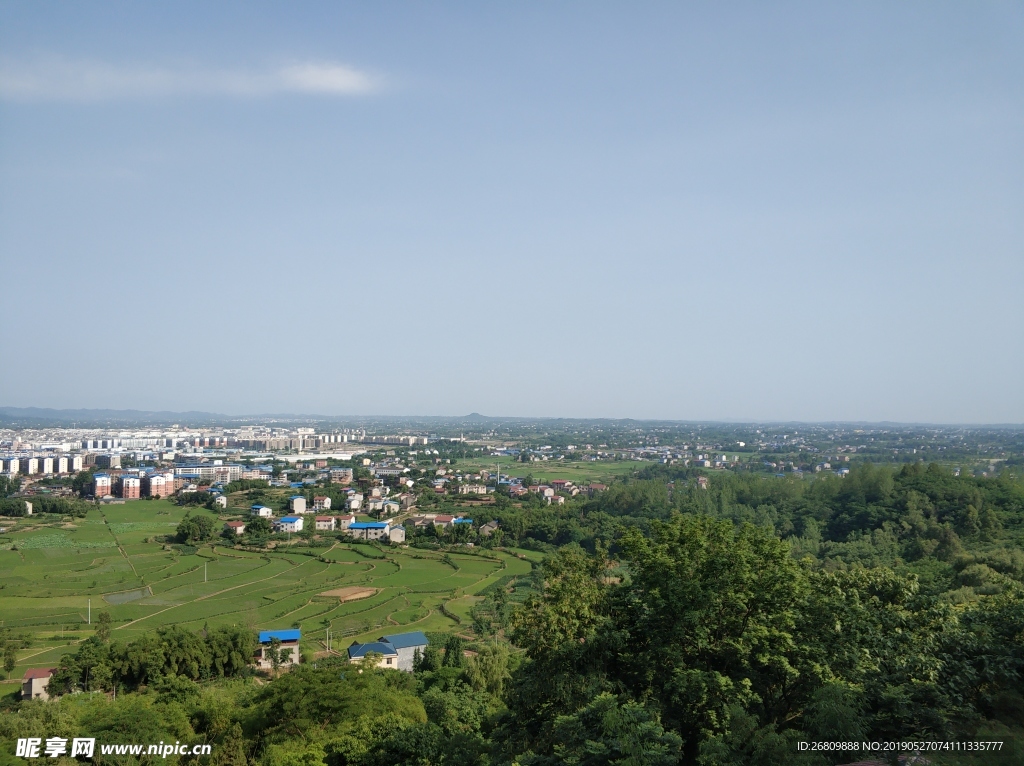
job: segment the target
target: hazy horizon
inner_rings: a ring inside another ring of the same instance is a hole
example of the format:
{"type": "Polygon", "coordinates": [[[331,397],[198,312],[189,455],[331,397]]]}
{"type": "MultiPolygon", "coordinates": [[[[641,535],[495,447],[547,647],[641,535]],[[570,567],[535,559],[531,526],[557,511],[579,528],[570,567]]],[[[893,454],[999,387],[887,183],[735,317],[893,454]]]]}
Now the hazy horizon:
{"type": "Polygon", "coordinates": [[[10,406],[220,412],[471,412],[552,413],[510,417],[625,418],[695,422],[816,422],[993,425],[1024,424],[1024,79],[1024,5],[1007,3],[721,4],[711,6],[582,4],[539,6],[273,4],[71,5],[8,1],[0,10],[0,250],[5,293],[0,401],[10,406]]]}
{"type": "Polygon", "coordinates": [[[517,415],[481,413],[477,412],[449,414],[327,413],[305,412],[214,412],[203,410],[182,411],[96,408],[63,408],[13,407],[0,405],[0,418],[15,410],[46,413],[92,413],[157,415],[208,416],[214,418],[222,417],[229,420],[266,418],[281,419],[318,419],[330,421],[380,419],[401,421],[458,420],[529,421],[556,420],[603,421],[633,421],[637,422],[706,425],[801,425],[817,426],[830,425],[849,426],[965,428],[1024,428],[1024,423],[944,422],[839,420],[835,419],[811,420],[777,420],[755,419],[749,420],[725,418],[713,419],[638,418],[629,416],[576,418],[559,415],[517,415]]]}

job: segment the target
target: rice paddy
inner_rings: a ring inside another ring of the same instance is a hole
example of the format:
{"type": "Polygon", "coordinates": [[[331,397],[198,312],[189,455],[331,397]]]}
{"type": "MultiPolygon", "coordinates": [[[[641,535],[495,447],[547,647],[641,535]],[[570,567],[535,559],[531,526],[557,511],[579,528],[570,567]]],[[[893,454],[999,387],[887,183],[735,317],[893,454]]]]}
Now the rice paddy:
{"type": "MultiPolygon", "coordinates": [[[[0,542],[0,625],[28,642],[11,677],[17,681],[28,667],[48,667],[94,632],[100,611],[111,614],[113,640],[128,640],[172,624],[194,630],[221,625],[237,625],[253,629],[302,628],[304,644],[313,651],[323,650],[328,627],[334,650],[352,641],[402,629],[434,631],[466,630],[471,597],[503,576],[528,574],[532,563],[512,553],[493,551],[438,552],[400,547],[383,549],[328,537],[326,547],[291,547],[269,551],[236,550],[220,539],[199,547],[176,545],[168,541],[186,511],[166,501],[137,501],[91,509],[86,518],[49,522],[40,517],[4,521],[0,542]]],[[[192,509],[193,514],[210,514],[218,530],[226,519],[209,511],[192,509]]]]}

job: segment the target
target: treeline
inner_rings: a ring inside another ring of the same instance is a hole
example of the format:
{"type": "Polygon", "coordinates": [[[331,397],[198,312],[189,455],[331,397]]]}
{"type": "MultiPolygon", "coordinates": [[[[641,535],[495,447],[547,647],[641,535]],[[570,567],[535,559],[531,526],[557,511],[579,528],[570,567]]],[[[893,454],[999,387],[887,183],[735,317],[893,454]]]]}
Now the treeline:
{"type": "Polygon", "coordinates": [[[617,551],[616,540],[632,528],[649,535],[654,521],[668,519],[674,514],[701,515],[764,527],[789,544],[795,557],[808,556],[825,569],[840,569],[858,566],[889,566],[913,570],[928,591],[959,591],[959,597],[994,593],[1006,585],[1006,577],[1024,583],[1024,556],[1017,541],[1024,530],[1024,482],[1009,471],[997,477],[958,476],[936,465],[910,464],[897,469],[858,463],[844,479],[829,473],[812,479],[786,478],[743,473],[715,472],[698,484],[702,471],[655,465],[631,479],[614,483],[592,498],[576,497],[561,506],[547,505],[539,498],[529,496],[519,503],[498,495],[494,505],[472,510],[477,523],[497,518],[502,530],[490,540],[475,540],[479,545],[511,544],[549,551],[574,542],[592,551],[603,541],[617,551]]]}
{"type": "Polygon", "coordinates": [[[68,695],[45,702],[35,701],[0,711],[0,737],[5,753],[12,752],[15,738],[94,736],[107,743],[176,741],[214,744],[212,756],[199,762],[235,766],[257,763],[273,766],[331,764],[335,766],[383,766],[387,764],[481,764],[488,757],[490,723],[504,710],[501,700],[516,660],[504,644],[486,644],[466,658],[462,639],[453,635],[418,658],[416,674],[351,665],[336,655],[303,663],[271,681],[258,684],[225,660],[222,680],[216,680],[217,657],[245,656],[247,662],[255,645],[255,634],[246,630],[223,641],[223,631],[212,631],[205,637],[174,628],[122,645],[91,638],[74,657],[66,657],[51,683],[51,691],[112,689],[116,682],[118,695],[68,695]]]}
{"type": "Polygon", "coordinates": [[[91,506],[90,504],[79,500],[43,495],[37,495],[25,498],[8,498],[0,499],[0,515],[12,517],[21,517],[27,515],[26,501],[32,504],[33,513],[68,515],[76,517],[84,517],[91,506]]]}
{"type": "Polygon", "coordinates": [[[65,694],[75,691],[128,691],[152,683],[170,683],[177,679],[196,681],[235,676],[247,671],[253,660],[257,639],[253,631],[232,627],[220,627],[196,634],[176,625],[128,642],[111,641],[110,615],[102,613],[99,617],[97,633],[82,643],[76,653],[64,655],[49,683],[50,694],[65,694]]]}
{"type": "Polygon", "coordinates": [[[250,490],[253,489],[264,489],[269,488],[269,481],[260,479],[239,479],[227,483],[224,487],[225,492],[230,493],[250,490]]]}

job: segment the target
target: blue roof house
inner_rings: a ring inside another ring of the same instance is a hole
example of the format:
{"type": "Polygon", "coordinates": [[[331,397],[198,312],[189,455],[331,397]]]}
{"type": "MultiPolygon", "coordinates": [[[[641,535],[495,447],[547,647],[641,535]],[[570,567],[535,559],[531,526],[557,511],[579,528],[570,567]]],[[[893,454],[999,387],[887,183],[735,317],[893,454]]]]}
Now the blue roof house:
{"type": "Polygon", "coordinates": [[[273,663],[270,657],[270,650],[272,646],[272,641],[275,637],[280,641],[279,654],[279,667],[287,667],[299,664],[299,643],[301,636],[301,631],[297,629],[287,629],[285,630],[266,630],[259,633],[260,646],[256,649],[255,660],[258,668],[262,670],[269,670],[273,668],[273,663]]]}
{"type": "Polygon", "coordinates": [[[303,529],[303,519],[299,516],[284,516],[275,523],[278,531],[296,533],[303,529]]]}
{"type": "Polygon", "coordinates": [[[412,672],[417,651],[421,656],[429,642],[424,633],[419,631],[382,636],[375,641],[362,644],[355,642],[347,649],[350,662],[361,662],[370,651],[381,655],[377,667],[396,669],[408,672],[412,672]]]}

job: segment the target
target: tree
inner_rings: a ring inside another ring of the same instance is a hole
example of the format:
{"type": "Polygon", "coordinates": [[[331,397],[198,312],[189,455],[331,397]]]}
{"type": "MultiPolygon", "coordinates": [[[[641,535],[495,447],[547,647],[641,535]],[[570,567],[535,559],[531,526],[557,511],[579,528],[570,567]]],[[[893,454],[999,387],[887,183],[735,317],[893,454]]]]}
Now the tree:
{"type": "Polygon", "coordinates": [[[608,763],[617,766],[671,766],[678,762],[682,741],[678,735],[663,728],[656,713],[635,702],[627,701],[621,705],[613,694],[602,693],[583,709],[571,715],[559,717],[554,726],[556,743],[554,751],[559,763],[568,766],[603,766],[608,763]]]}
{"type": "Polygon", "coordinates": [[[0,476],[0,498],[4,498],[17,492],[20,487],[20,479],[16,476],[12,477],[4,476],[0,476]]]}
{"type": "Polygon", "coordinates": [[[186,543],[192,543],[204,541],[211,538],[213,530],[213,523],[210,517],[204,515],[196,516],[192,516],[189,512],[179,524],[176,531],[179,542],[186,543]]]}
{"type": "Polygon", "coordinates": [[[486,691],[496,699],[500,700],[503,696],[506,683],[510,677],[510,663],[511,655],[507,645],[496,641],[481,647],[476,655],[470,659],[465,676],[474,690],[486,691]]]}
{"type": "Polygon", "coordinates": [[[87,495],[91,490],[93,483],[93,472],[88,470],[84,470],[77,473],[72,480],[72,489],[81,496],[87,495]]]}
{"type": "Polygon", "coordinates": [[[213,762],[214,766],[247,766],[246,749],[246,744],[240,724],[236,721],[221,740],[220,747],[216,749],[213,762]]]}
{"type": "Polygon", "coordinates": [[[253,729],[272,738],[285,737],[307,738],[315,728],[323,730],[350,722],[360,717],[371,719],[390,715],[407,723],[426,722],[426,714],[422,703],[415,693],[416,681],[410,674],[380,670],[365,663],[357,669],[337,658],[328,658],[317,662],[300,665],[264,686],[257,697],[259,720],[253,721],[253,729]]]}
{"type": "Polygon", "coordinates": [[[438,649],[432,644],[428,644],[420,656],[418,649],[414,657],[414,671],[418,673],[423,672],[432,672],[441,668],[443,664],[443,660],[438,649]]]}
{"type": "Polygon", "coordinates": [[[3,665],[9,680],[17,662],[17,648],[13,642],[8,642],[4,648],[4,654],[3,665]]]}
{"type": "Polygon", "coordinates": [[[456,634],[452,634],[446,642],[443,666],[446,667],[459,668],[463,667],[465,663],[464,652],[464,640],[456,634]]]}
{"type": "Polygon", "coordinates": [[[111,636],[111,625],[112,619],[110,613],[105,611],[99,614],[98,619],[98,623],[96,631],[96,635],[99,640],[104,643],[108,643],[111,636]]]}
{"type": "Polygon", "coordinates": [[[272,666],[275,676],[277,676],[282,659],[281,654],[281,639],[274,635],[271,639],[269,648],[266,650],[272,666]]]}
{"type": "Polygon", "coordinates": [[[255,516],[246,521],[245,534],[251,537],[258,538],[263,538],[271,534],[272,528],[270,520],[264,517],[255,516]]]}

